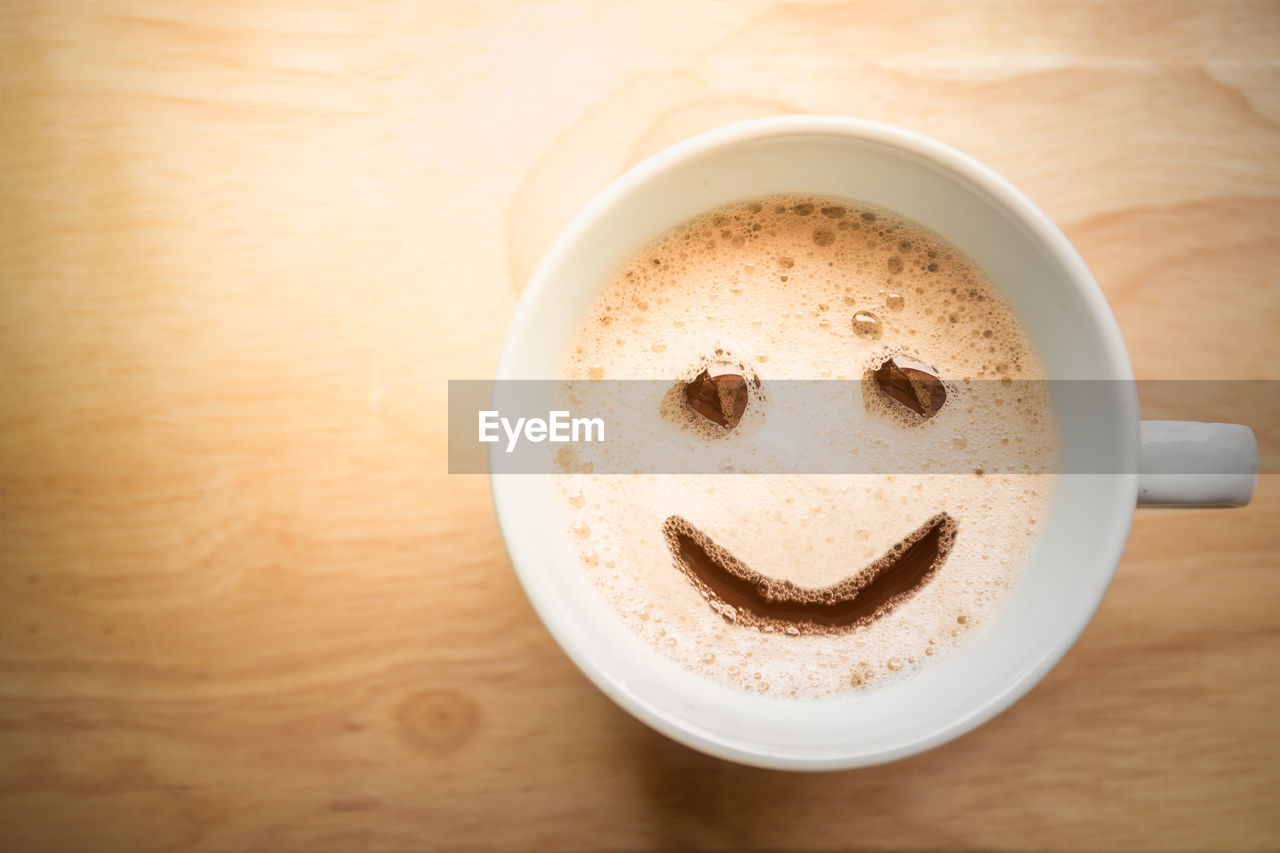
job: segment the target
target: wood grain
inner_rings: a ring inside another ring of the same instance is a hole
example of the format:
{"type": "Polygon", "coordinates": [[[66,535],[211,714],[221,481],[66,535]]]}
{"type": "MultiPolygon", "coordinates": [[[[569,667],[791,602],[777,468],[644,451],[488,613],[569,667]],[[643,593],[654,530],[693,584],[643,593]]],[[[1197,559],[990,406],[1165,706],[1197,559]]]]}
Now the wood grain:
{"type": "Polygon", "coordinates": [[[1104,286],[1142,378],[1276,378],[1280,240],[1280,4],[1201,1],[952,3],[915,0],[836,3],[609,2],[158,2],[0,4],[0,846],[10,850],[701,849],[880,847],[1263,849],[1279,846],[1280,482],[1266,475],[1251,508],[1232,512],[1140,512],[1114,586],[1081,642],[1039,687],[996,721],[944,748],[884,768],[810,777],[719,763],[654,735],[595,692],[559,652],[527,606],[505,558],[483,479],[445,475],[445,380],[489,376],[522,283],[554,235],[586,199],[630,164],[683,136],[739,118],[790,112],[846,113],[901,123],[956,144],[1011,178],[1064,227],[1104,286]]]}

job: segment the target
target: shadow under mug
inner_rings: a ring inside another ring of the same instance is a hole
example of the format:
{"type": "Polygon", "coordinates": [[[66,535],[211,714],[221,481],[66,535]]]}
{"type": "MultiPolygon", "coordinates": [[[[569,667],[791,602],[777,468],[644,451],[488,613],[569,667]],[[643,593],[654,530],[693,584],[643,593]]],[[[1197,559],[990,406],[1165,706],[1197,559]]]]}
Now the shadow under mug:
{"type": "Polygon", "coordinates": [[[1091,619],[1112,579],[1138,503],[1181,506],[1244,505],[1252,497],[1258,468],[1257,445],[1247,426],[1177,422],[1140,422],[1132,370],[1117,324],[1089,270],[1058,227],[1023,194],[983,164],[936,140],[886,124],[834,116],[783,116],[731,125],[684,141],[642,162],[608,186],[570,224],[540,263],[520,300],[501,355],[497,380],[555,378],[566,346],[600,290],[629,256],[659,235],[713,208],[750,198],[783,193],[839,196],[888,208],[943,236],[978,264],[1012,306],[1042,360],[1048,379],[1106,380],[1084,406],[1051,392],[1059,435],[1060,469],[1111,472],[1056,474],[1051,507],[1022,575],[1000,611],[979,634],[920,671],[878,687],[813,700],[753,694],[700,677],[661,657],[622,624],[582,569],[552,495],[556,484],[550,476],[493,475],[491,482],[499,525],[516,573],[537,613],[562,649],[597,687],[635,717],[676,740],[715,756],[763,767],[810,770],[866,766],[908,756],[947,742],[997,715],[1033,687],[1065,654],[1091,619]],[[1088,468],[1071,466],[1073,453],[1089,460],[1088,468]]]}

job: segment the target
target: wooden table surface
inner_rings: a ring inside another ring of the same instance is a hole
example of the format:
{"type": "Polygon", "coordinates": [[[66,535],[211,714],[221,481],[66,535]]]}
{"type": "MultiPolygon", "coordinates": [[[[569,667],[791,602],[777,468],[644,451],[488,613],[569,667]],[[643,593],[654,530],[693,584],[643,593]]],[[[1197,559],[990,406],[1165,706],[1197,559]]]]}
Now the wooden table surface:
{"type": "MultiPolygon", "coordinates": [[[[498,536],[485,479],[445,474],[446,380],[489,376],[522,283],[556,232],[593,193],[638,159],[690,134],[735,120],[791,112],[836,112],[897,122],[953,143],[1007,175],[1058,221],[1092,267],[1117,315],[1141,378],[1274,379],[1280,354],[1280,5],[1273,3],[869,0],[848,3],[656,2],[196,2],[0,3],[0,848],[16,850],[698,849],[882,847],[1277,848],[1280,840],[1280,478],[1267,475],[1244,511],[1141,511],[1111,593],[1077,647],[1029,696],[987,726],[929,754],[871,770],[799,776],[728,765],[664,740],[609,703],[560,654],[521,595],[498,536]]],[[[1276,471],[1274,420],[1263,444],[1276,471]]]]}

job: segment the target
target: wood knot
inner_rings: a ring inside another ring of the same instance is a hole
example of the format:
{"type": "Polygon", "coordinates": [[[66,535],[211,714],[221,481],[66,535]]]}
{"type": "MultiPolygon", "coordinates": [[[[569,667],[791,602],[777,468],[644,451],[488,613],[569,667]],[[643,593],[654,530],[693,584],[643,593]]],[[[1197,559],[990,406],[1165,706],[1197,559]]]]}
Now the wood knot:
{"type": "Polygon", "coordinates": [[[396,720],[401,736],[411,747],[431,756],[440,757],[454,753],[473,737],[481,723],[481,711],[478,703],[464,694],[451,690],[432,690],[415,694],[401,704],[396,713],[396,720]]]}

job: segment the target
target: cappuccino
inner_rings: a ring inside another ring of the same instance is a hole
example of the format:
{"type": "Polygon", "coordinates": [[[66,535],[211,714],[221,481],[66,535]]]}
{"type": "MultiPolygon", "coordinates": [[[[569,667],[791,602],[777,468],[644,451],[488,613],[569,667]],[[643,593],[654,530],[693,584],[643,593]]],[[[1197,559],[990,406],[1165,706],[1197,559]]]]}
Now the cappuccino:
{"type": "Polygon", "coordinates": [[[794,195],[754,199],[707,213],[665,235],[627,259],[583,318],[563,362],[562,379],[672,379],[674,390],[650,410],[626,413],[656,430],[681,428],[709,447],[768,418],[769,383],[787,380],[861,380],[861,400],[850,404],[841,442],[939,438],[979,460],[970,470],[927,474],[927,463],[899,473],[603,476],[569,472],[558,477],[563,516],[585,572],[622,621],[658,653],[689,670],[747,690],[777,695],[818,696],[903,676],[939,657],[994,616],[1016,579],[1048,509],[1057,433],[1044,386],[1041,365],[1015,316],[982,270],[939,236],[886,210],[843,199],[794,195]],[[1017,391],[982,408],[964,405],[965,382],[1017,382],[1017,391]]]}

